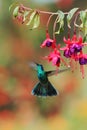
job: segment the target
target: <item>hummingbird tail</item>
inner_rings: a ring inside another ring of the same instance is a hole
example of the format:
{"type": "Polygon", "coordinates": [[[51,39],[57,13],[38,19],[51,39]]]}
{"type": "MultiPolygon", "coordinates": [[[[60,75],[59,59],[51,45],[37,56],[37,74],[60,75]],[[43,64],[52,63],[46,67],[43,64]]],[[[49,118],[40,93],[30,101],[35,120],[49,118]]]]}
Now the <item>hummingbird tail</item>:
{"type": "Polygon", "coordinates": [[[49,81],[48,83],[47,92],[48,96],[54,96],[59,95],[59,93],[49,81]]]}
{"type": "Polygon", "coordinates": [[[40,82],[37,84],[36,85],[32,91],[32,94],[38,96],[45,96],[43,97],[48,96],[55,96],[59,94],[55,88],[54,88],[50,82],[48,82],[48,85],[44,86],[46,85],[42,85],[40,82]]]}

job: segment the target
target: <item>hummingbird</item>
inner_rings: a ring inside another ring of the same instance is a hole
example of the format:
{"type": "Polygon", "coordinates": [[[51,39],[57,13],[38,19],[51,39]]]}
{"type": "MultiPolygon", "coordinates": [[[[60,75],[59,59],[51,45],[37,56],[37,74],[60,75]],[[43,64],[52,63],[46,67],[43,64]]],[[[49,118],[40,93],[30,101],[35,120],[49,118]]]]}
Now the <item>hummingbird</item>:
{"type": "Polygon", "coordinates": [[[59,73],[69,70],[70,67],[66,68],[67,69],[57,70],[45,71],[43,65],[41,64],[35,63],[31,63],[30,66],[37,71],[37,74],[39,81],[35,86],[32,91],[32,95],[41,96],[45,97],[48,96],[54,96],[59,95],[59,90],[58,92],[55,88],[50,82],[48,78],[48,77],[56,74],[59,73]]]}

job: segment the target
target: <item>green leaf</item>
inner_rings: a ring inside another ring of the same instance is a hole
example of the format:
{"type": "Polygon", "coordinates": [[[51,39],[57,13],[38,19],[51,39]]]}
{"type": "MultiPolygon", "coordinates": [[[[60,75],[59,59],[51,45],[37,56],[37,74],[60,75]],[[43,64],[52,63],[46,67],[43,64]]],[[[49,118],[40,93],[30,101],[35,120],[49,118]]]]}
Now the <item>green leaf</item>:
{"type": "Polygon", "coordinates": [[[57,32],[54,33],[56,34],[60,34],[61,30],[63,30],[64,24],[64,16],[65,16],[63,12],[59,10],[58,11],[58,18],[57,23],[59,24],[59,28],[57,32]]]}
{"type": "Polygon", "coordinates": [[[81,24],[79,26],[80,30],[84,33],[85,37],[87,34],[87,14],[86,10],[84,11],[80,11],[80,16],[81,24]]]}
{"type": "Polygon", "coordinates": [[[87,12],[83,11],[80,11],[80,18],[82,23],[83,23],[84,25],[87,20],[87,12]]]}
{"type": "Polygon", "coordinates": [[[30,11],[25,11],[23,15],[23,23],[25,21],[27,16],[28,16],[30,11]]]}
{"type": "Polygon", "coordinates": [[[13,6],[13,5],[12,3],[9,7],[9,11],[11,11],[11,10],[13,6]]]}
{"type": "Polygon", "coordinates": [[[86,34],[83,39],[84,40],[82,41],[87,43],[87,34],[86,34]]]}
{"type": "Polygon", "coordinates": [[[67,16],[67,23],[69,28],[71,28],[70,24],[72,19],[74,15],[77,11],[79,8],[72,8],[74,9],[70,10],[67,16]]]}
{"type": "Polygon", "coordinates": [[[29,21],[26,25],[30,25],[33,21],[36,14],[36,10],[34,10],[30,12],[31,13],[29,21]],[[32,12],[32,13],[31,12],[32,12]]]}
{"type": "Polygon", "coordinates": [[[32,29],[34,29],[38,27],[40,23],[40,15],[38,14],[37,13],[34,19],[33,24],[33,25],[32,29]]]}
{"type": "Polygon", "coordinates": [[[25,24],[31,26],[31,30],[37,28],[39,26],[40,22],[40,17],[39,13],[35,10],[34,9],[32,13],[30,12],[31,13],[30,18],[27,24],[25,24]]]}
{"type": "Polygon", "coordinates": [[[80,30],[83,32],[84,36],[87,35],[87,22],[86,20],[85,24],[81,24],[80,26],[80,30]],[[82,25],[82,26],[81,27],[81,25],[82,25]]]}
{"type": "Polygon", "coordinates": [[[11,11],[11,10],[14,6],[18,5],[18,2],[17,1],[13,3],[9,6],[9,11],[11,11]]]}
{"type": "Polygon", "coordinates": [[[64,13],[60,10],[58,10],[58,16],[59,18],[57,22],[59,22],[63,20],[64,18],[64,13]]]}
{"type": "Polygon", "coordinates": [[[18,16],[19,6],[17,6],[14,10],[13,12],[13,16],[16,17],[18,16]]]}

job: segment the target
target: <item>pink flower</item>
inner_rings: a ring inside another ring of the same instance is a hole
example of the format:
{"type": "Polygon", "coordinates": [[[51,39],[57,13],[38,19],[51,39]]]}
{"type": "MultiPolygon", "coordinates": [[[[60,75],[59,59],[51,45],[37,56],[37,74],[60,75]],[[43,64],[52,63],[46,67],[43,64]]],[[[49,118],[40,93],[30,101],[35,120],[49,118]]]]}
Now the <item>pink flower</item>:
{"type": "Polygon", "coordinates": [[[42,48],[45,47],[52,47],[54,49],[56,46],[56,40],[55,39],[51,39],[47,30],[46,34],[46,38],[43,42],[40,47],[42,48]]]}
{"type": "Polygon", "coordinates": [[[64,42],[69,45],[71,45],[75,43],[76,44],[82,44],[82,40],[83,42],[81,35],[78,39],[75,33],[72,38],[71,40],[69,37],[67,41],[65,37],[64,38],[64,42]]]}
{"type": "Polygon", "coordinates": [[[74,54],[76,57],[77,53],[78,53],[82,51],[82,48],[84,45],[81,35],[78,39],[77,37],[74,33],[74,35],[71,40],[69,37],[66,41],[66,39],[64,36],[64,41],[66,44],[67,45],[63,48],[60,49],[64,51],[64,56],[67,58],[71,58],[74,54]]]}
{"type": "Polygon", "coordinates": [[[60,52],[55,48],[53,52],[52,52],[47,56],[44,58],[46,59],[50,62],[51,60],[53,64],[54,65],[58,67],[60,66],[60,58],[61,60],[60,56],[60,52]]]}
{"type": "Polygon", "coordinates": [[[79,57],[79,64],[81,65],[83,65],[87,64],[87,54],[80,54],[79,57]]]}
{"type": "Polygon", "coordinates": [[[76,68],[73,63],[73,59],[76,63],[77,61],[80,65],[80,68],[82,73],[82,77],[84,77],[84,65],[86,65],[87,63],[87,54],[83,54],[83,50],[82,50],[85,45],[86,47],[87,43],[83,43],[83,40],[81,36],[78,38],[77,37],[74,33],[74,35],[71,40],[69,37],[66,41],[66,39],[64,36],[64,41],[66,44],[66,46],[65,47],[60,49],[61,50],[65,51],[64,52],[63,54],[66,58],[70,59],[70,65],[73,71],[74,68],[76,68]]]}
{"type": "Polygon", "coordinates": [[[86,65],[87,63],[87,54],[80,53],[78,56],[78,60],[80,65],[80,70],[82,74],[83,79],[84,77],[84,72],[85,74],[84,69],[84,65],[86,65]]]}

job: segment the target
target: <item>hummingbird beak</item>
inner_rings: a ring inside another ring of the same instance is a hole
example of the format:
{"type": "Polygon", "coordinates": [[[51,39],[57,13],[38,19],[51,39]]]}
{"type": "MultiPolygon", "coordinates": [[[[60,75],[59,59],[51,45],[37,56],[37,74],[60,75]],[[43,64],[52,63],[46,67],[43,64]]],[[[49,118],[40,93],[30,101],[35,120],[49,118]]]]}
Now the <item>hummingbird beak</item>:
{"type": "Polygon", "coordinates": [[[30,67],[37,71],[37,69],[38,63],[33,62],[29,62],[31,63],[28,63],[30,67]]]}

